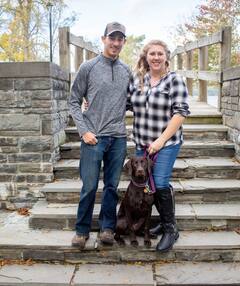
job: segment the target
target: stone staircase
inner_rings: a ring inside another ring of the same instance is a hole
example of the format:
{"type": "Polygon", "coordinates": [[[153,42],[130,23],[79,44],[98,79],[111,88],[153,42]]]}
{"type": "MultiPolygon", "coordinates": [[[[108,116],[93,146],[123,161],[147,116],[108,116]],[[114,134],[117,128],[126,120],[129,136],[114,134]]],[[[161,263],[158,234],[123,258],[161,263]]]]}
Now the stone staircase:
{"type": "MultiPolygon", "coordinates": [[[[31,217],[24,217],[13,214],[9,215],[0,229],[0,258],[25,259],[31,259],[41,261],[99,264],[116,264],[135,263],[146,264],[153,272],[154,281],[136,285],[192,285],[190,279],[188,284],[184,284],[183,270],[178,270],[185,265],[190,273],[195,264],[200,265],[198,269],[206,269],[205,261],[211,264],[226,262],[222,271],[229,271],[230,263],[236,263],[239,268],[240,254],[240,164],[234,159],[234,144],[227,139],[228,128],[222,125],[221,114],[214,108],[202,103],[191,101],[190,104],[192,113],[184,125],[184,137],[185,141],[174,167],[172,182],[176,193],[176,214],[177,222],[180,232],[180,237],[172,250],[164,254],[157,253],[154,248],[159,240],[152,240],[151,248],[146,248],[143,243],[143,238],[138,237],[139,245],[136,249],[130,245],[126,237],[126,247],[121,247],[116,244],[112,247],[103,246],[98,240],[98,225],[97,221],[103,186],[102,180],[99,184],[93,218],[92,231],[85,250],[81,251],[71,245],[81,185],[78,172],[80,140],[76,128],[71,119],[69,126],[66,130],[66,143],[61,146],[61,160],[56,163],[54,170],[55,182],[45,185],[42,190],[46,197],[39,200],[31,211],[31,217]],[[161,278],[158,263],[169,263],[165,271],[170,271],[171,267],[176,266],[176,271],[182,272],[180,281],[165,282],[161,278]]],[[[128,134],[128,156],[134,153],[134,145],[131,141],[131,129],[132,116],[128,113],[126,118],[128,134]]],[[[125,193],[129,178],[126,174],[122,174],[119,189],[120,197],[125,193]]],[[[152,218],[152,224],[157,222],[157,211],[153,207],[152,218]]],[[[109,284],[84,284],[79,283],[75,285],[111,285],[109,284]]],[[[237,279],[233,280],[240,283],[240,275],[236,275],[237,279]]],[[[214,285],[218,285],[215,278],[214,285]]],[[[197,285],[209,285],[201,283],[197,285]]],[[[223,285],[233,285],[226,283],[223,285]]]]}

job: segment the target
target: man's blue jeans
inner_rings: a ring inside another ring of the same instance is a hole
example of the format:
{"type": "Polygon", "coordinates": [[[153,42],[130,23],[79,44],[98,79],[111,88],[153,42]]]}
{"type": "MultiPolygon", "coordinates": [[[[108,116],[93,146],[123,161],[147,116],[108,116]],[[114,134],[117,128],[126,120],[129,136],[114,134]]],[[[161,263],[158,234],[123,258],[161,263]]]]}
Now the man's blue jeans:
{"type": "Polygon", "coordinates": [[[82,180],[83,184],[80,196],[80,200],[77,213],[76,232],[78,234],[88,235],[90,231],[95,200],[95,196],[98,187],[101,165],[103,161],[103,178],[104,186],[101,207],[99,218],[100,230],[109,229],[115,230],[116,222],[116,208],[118,201],[118,197],[117,190],[124,161],[126,154],[126,137],[119,138],[107,136],[104,137],[98,137],[98,143],[95,145],[86,144],[82,141],[80,152],[81,154],[79,170],[80,168],[80,177],[82,180]]]}
{"type": "MultiPolygon", "coordinates": [[[[175,145],[171,145],[164,147],[158,152],[157,159],[153,167],[153,177],[155,185],[157,189],[165,189],[170,187],[170,180],[172,173],[173,167],[178,154],[181,146],[181,143],[175,145]]],[[[144,154],[144,149],[137,149],[136,151],[136,155],[139,156],[143,156],[144,154]]]]}

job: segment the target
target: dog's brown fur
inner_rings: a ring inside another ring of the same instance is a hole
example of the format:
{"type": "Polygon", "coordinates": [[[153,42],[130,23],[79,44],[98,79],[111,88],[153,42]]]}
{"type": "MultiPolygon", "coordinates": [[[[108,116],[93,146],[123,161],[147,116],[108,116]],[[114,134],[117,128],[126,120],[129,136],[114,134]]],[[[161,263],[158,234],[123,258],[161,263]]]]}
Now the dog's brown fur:
{"type": "Polygon", "coordinates": [[[149,232],[152,206],[154,199],[153,195],[146,194],[144,191],[144,182],[146,182],[153,164],[151,160],[147,158],[143,157],[133,157],[125,164],[124,169],[128,172],[131,177],[131,181],[128,187],[125,195],[121,202],[117,217],[117,222],[115,239],[120,243],[124,244],[124,241],[121,237],[121,235],[130,234],[130,239],[131,245],[137,246],[138,244],[136,237],[137,234],[144,233],[144,242],[146,246],[150,246],[151,244],[149,232]]]}

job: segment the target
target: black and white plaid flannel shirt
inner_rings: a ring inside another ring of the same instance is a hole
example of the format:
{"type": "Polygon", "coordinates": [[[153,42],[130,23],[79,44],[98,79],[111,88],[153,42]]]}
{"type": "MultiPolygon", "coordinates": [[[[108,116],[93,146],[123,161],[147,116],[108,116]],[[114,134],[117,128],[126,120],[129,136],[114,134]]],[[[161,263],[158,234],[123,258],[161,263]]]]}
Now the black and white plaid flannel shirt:
{"type": "MultiPolygon", "coordinates": [[[[137,147],[140,148],[147,146],[159,137],[163,133],[174,114],[179,114],[185,117],[189,115],[189,106],[187,102],[188,92],[182,77],[174,72],[170,72],[155,86],[151,88],[150,81],[150,75],[147,73],[144,78],[143,92],[141,91],[140,82],[138,76],[133,76],[129,86],[129,95],[128,102],[130,103],[131,109],[134,113],[133,136],[137,147]]],[[[165,146],[177,144],[183,141],[182,130],[182,126],[166,143],[165,146]]]]}

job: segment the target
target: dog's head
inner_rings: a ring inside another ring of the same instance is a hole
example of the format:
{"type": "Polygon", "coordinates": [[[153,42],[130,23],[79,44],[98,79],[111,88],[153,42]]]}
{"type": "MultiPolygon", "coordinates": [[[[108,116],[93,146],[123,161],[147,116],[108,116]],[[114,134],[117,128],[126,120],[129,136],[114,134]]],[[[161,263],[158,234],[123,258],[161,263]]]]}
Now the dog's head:
{"type": "Polygon", "coordinates": [[[145,181],[148,177],[150,172],[153,165],[153,163],[151,159],[147,157],[141,157],[133,156],[135,157],[131,157],[124,166],[124,171],[128,172],[128,173],[131,177],[140,178],[144,179],[145,181]]]}

